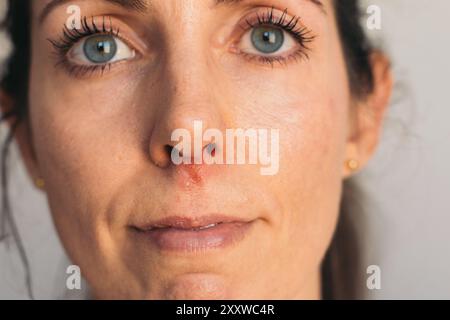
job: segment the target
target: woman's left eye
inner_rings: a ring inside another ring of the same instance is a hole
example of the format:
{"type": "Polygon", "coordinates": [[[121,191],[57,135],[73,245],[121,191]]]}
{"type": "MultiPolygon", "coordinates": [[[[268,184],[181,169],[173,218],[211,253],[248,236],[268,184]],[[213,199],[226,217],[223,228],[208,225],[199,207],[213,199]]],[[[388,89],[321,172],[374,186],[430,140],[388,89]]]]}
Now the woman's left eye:
{"type": "Polygon", "coordinates": [[[89,36],[84,38],[74,45],[68,53],[69,60],[77,64],[87,65],[102,65],[135,58],[135,51],[132,49],[116,36],[105,34],[106,35],[101,34],[89,36]]]}
{"type": "Polygon", "coordinates": [[[279,27],[269,26],[258,26],[251,29],[245,33],[240,42],[239,47],[240,51],[248,54],[268,56],[279,55],[291,51],[298,46],[297,41],[287,32],[279,27]]]}

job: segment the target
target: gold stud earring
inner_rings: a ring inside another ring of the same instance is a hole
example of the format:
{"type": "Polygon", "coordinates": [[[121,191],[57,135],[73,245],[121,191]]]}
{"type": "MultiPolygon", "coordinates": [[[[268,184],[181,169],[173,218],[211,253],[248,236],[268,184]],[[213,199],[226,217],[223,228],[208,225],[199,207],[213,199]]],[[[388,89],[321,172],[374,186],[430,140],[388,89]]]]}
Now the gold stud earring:
{"type": "Polygon", "coordinates": [[[35,186],[40,189],[43,189],[45,186],[45,180],[41,178],[35,178],[34,183],[35,181],[35,186]]]}
{"type": "Polygon", "coordinates": [[[347,168],[351,171],[355,171],[359,169],[360,164],[358,163],[360,162],[355,159],[349,159],[346,164],[347,164],[347,168]]]}

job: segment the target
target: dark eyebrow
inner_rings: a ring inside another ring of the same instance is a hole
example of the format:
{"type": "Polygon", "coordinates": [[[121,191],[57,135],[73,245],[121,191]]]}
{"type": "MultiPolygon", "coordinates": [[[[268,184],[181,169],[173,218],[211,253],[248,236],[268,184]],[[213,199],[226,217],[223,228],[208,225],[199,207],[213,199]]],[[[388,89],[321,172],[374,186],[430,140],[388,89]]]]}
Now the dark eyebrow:
{"type": "MultiPolygon", "coordinates": [[[[116,5],[129,10],[133,10],[139,12],[143,12],[147,10],[147,5],[145,0],[102,0],[102,1],[116,5]]],[[[52,10],[53,10],[57,7],[67,3],[72,0],[52,0],[45,6],[41,13],[39,17],[39,23],[42,23],[52,10]]]]}
{"type": "MultiPolygon", "coordinates": [[[[240,3],[245,2],[245,0],[214,0],[216,6],[224,4],[231,5],[239,4],[240,3]]],[[[320,8],[322,12],[326,13],[325,8],[323,4],[322,0],[306,0],[316,5],[320,8]]]]}
{"type": "MultiPolygon", "coordinates": [[[[122,7],[126,9],[130,9],[139,12],[145,12],[148,7],[145,0],[101,0],[106,2],[122,7]]],[[[42,23],[52,10],[53,10],[57,7],[67,3],[72,0],[52,0],[45,6],[41,13],[39,17],[39,23],[42,23]]],[[[214,0],[216,6],[217,5],[226,4],[231,5],[240,3],[246,0],[214,0]]],[[[323,12],[325,12],[324,6],[321,0],[306,0],[315,4],[320,7],[323,12]]]]}

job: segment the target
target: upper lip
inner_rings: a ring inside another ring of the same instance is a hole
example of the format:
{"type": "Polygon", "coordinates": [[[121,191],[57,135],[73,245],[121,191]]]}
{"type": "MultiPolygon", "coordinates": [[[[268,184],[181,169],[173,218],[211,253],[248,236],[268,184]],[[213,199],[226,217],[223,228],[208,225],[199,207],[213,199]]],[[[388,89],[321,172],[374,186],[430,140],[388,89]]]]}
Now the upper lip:
{"type": "Polygon", "coordinates": [[[150,231],[156,229],[170,228],[183,229],[195,229],[204,227],[208,227],[213,225],[225,223],[246,223],[250,221],[237,217],[231,217],[231,216],[212,214],[214,215],[209,215],[197,217],[177,216],[171,216],[156,220],[137,228],[143,231],[150,231]]]}

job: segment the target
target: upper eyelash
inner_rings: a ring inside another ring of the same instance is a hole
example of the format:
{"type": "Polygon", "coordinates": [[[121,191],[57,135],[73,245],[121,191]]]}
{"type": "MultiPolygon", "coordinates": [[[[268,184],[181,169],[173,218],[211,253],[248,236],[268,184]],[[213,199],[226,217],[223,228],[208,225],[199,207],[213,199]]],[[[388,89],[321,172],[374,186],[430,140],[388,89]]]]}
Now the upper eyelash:
{"type": "MultiPolygon", "coordinates": [[[[109,27],[106,23],[107,16],[103,16],[102,23],[100,27],[97,24],[94,17],[91,17],[90,22],[86,16],[81,19],[81,30],[74,28],[69,28],[65,24],[63,30],[63,35],[57,40],[48,39],[54,48],[57,56],[57,66],[62,65],[66,67],[70,73],[81,73],[94,72],[100,68],[103,75],[104,70],[112,68],[110,63],[99,65],[74,65],[70,63],[67,58],[67,54],[71,49],[75,43],[88,36],[99,34],[106,34],[119,37],[120,29],[115,29],[109,16],[109,27]]],[[[309,58],[308,52],[310,48],[306,45],[316,39],[307,28],[302,25],[298,27],[300,21],[300,17],[294,16],[288,20],[287,15],[287,10],[286,8],[278,19],[274,14],[275,8],[273,6],[264,13],[256,13],[257,23],[251,23],[247,18],[245,21],[250,28],[265,25],[269,25],[278,27],[288,32],[293,36],[303,49],[298,51],[291,57],[286,58],[271,56],[257,57],[262,59],[262,62],[272,64],[275,62],[284,63],[291,58],[295,60],[299,56],[309,58]]],[[[249,55],[249,59],[256,58],[249,55]]]]}
{"type": "MultiPolygon", "coordinates": [[[[274,14],[275,10],[274,7],[272,7],[262,14],[258,12],[256,14],[257,22],[253,23],[246,19],[245,21],[248,27],[253,28],[259,26],[269,25],[281,28],[289,33],[293,36],[303,49],[301,54],[307,58],[309,57],[308,52],[310,49],[308,43],[312,42],[316,37],[308,28],[300,24],[301,19],[297,15],[290,18],[287,17],[287,10],[286,8],[278,19],[274,14]]],[[[266,61],[272,57],[264,57],[266,61]]],[[[240,26],[244,29],[247,27],[240,26]]],[[[280,61],[277,57],[276,61],[280,61]]]]}
{"type": "Polygon", "coordinates": [[[85,37],[96,34],[108,34],[113,36],[118,37],[121,29],[114,29],[111,18],[109,18],[109,28],[106,24],[106,19],[105,15],[103,18],[101,27],[99,28],[96,23],[94,17],[91,17],[90,22],[88,22],[88,18],[84,16],[81,22],[81,31],[76,28],[71,29],[64,24],[63,35],[57,40],[47,39],[57,50],[64,51],[67,53],[76,42],[85,37]]]}

